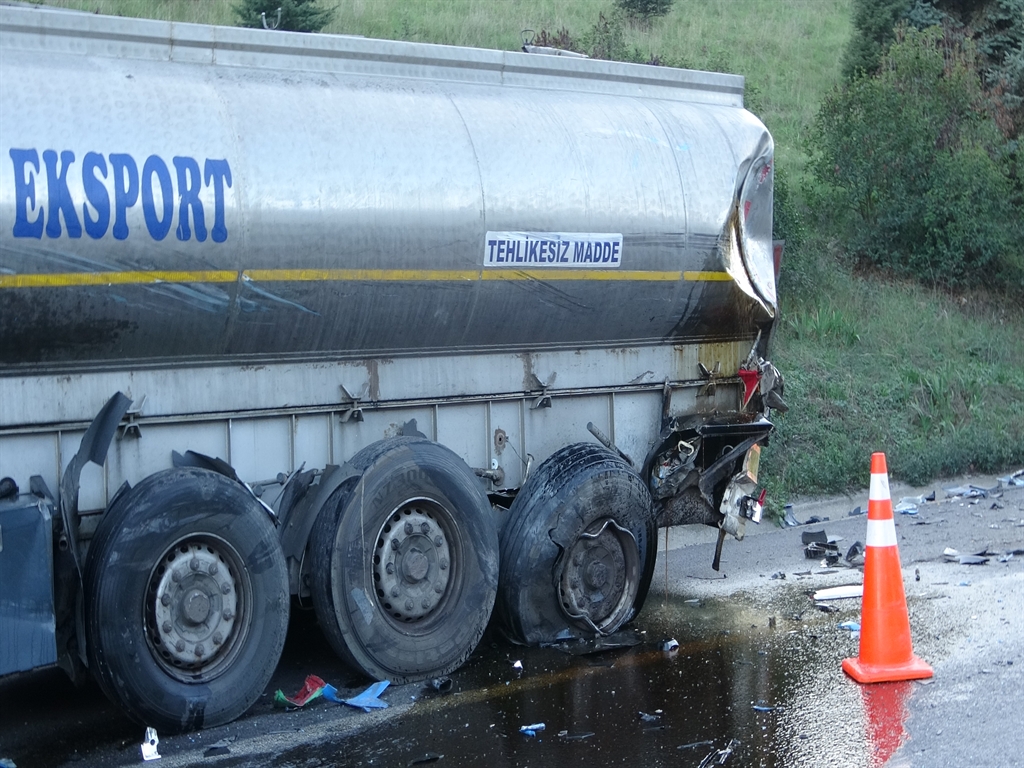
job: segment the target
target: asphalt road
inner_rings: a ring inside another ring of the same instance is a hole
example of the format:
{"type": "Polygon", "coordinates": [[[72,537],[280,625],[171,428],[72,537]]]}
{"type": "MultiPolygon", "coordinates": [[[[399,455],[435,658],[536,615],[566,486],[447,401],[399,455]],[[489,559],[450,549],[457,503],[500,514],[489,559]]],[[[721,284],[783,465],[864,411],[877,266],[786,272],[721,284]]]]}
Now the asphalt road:
{"type": "MultiPolygon", "coordinates": [[[[369,712],[317,702],[304,710],[286,711],[273,707],[273,690],[297,691],[307,673],[316,672],[349,696],[366,687],[334,658],[309,611],[294,614],[284,658],[264,697],[239,722],[197,733],[161,737],[159,766],[209,765],[230,766],[410,765],[414,760],[435,760],[439,765],[542,766],[631,763],[697,766],[708,754],[737,745],[727,765],[757,766],[1011,767],[1024,763],[1024,554],[1000,563],[994,555],[983,565],[961,565],[942,557],[947,546],[966,554],[1024,550],[1024,489],[1004,489],[998,498],[944,500],[943,487],[970,483],[991,489],[995,478],[962,478],[923,489],[892,488],[893,499],[936,491],[939,502],[921,504],[916,515],[897,515],[895,520],[915,653],[934,667],[932,681],[862,687],[841,672],[841,659],[857,654],[858,640],[838,624],[861,618],[857,599],[816,606],[810,595],[822,587],[861,582],[862,571],[843,562],[829,568],[804,556],[801,533],[823,529],[843,553],[866,533],[866,517],[847,515],[856,506],[867,509],[867,493],[796,505],[796,519],[829,518],[819,524],[783,529],[767,524],[751,529],[744,542],[726,541],[720,572],[711,570],[715,531],[705,528],[674,528],[663,538],[650,598],[631,631],[638,646],[598,656],[570,657],[550,649],[521,649],[489,636],[469,664],[453,676],[455,691],[446,697],[419,686],[393,686],[383,695],[390,707],[369,712]],[[544,720],[549,730],[528,738],[518,732],[522,724],[544,720]],[[658,648],[666,637],[678,638],[682,649],[667,654],[658,648]]],[[[142,728],[124,719],[93,685],[78,690],[53,669],[0,682],[0,755],[20,766],[121,766],[141,764],[142,728]]]]}

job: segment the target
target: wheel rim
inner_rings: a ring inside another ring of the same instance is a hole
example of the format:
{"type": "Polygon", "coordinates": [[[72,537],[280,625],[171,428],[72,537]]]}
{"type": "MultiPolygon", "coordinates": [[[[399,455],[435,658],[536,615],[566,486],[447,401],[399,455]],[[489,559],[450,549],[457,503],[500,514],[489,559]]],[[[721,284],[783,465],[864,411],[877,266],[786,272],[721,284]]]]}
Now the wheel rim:
{"type": "Polygon", "coordinates": [[[456,577],[457,563],[452,559],[453,539],[453,525],[451,515],[443,506],[429,499],[413,499],[403,503],[389,515],[378,533],[373,561],[373,575],[378,602],[388,617],[402,626],[428,621],[448,599],[456,577]]]}
{"type": "Polygon", "coordinates": [[[601,635],[612,632],[628,619],[639,584],[639,549],[634,535],[610,518],[600,518],[589,525],[570,546],[563,561],[564,565],[559,584],[561,606],[567,616],[601,635]]]}
{"type": "Polygon", "coordinates": [[[210,536],[192,536],[180,540],[166,550],[151,573],[145,608],[146,634],[154,658],[167,673],[179,680],[192,683],[208,681],[227,669],[243,644],[251,609],[251,584],[237,552],[224,540],[210,536]]]}

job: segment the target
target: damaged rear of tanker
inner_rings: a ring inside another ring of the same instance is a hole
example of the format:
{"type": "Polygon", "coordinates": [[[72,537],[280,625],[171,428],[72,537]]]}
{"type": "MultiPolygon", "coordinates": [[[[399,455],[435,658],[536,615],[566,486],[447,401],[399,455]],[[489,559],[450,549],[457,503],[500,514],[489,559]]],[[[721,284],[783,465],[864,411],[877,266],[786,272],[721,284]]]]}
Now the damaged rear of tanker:
{"type": "Polygon", "coordinates": [[[89,673],[130,718],[168,731],[210,726],[239,717],[260,695],[278,662],[292,598],[312,602],[329,642],[344,662],[371,678],[408,682],[450,673],[469,657],[490,620],[513,642],[532,643],[612,633],[640,611],[653,576],[657,527],[701,522],[737,539],[762,510],[756,460],[771,431],[770,410],[784,408],[781,374],[766,359],[778,311],[772,241],[772,139],[743,103],[740,77],[564,57],[113,18],[40,8],[0,7],[0,474],[11,479],[0,502],[1,675],[57,664],[76,677],[89,673]]]}

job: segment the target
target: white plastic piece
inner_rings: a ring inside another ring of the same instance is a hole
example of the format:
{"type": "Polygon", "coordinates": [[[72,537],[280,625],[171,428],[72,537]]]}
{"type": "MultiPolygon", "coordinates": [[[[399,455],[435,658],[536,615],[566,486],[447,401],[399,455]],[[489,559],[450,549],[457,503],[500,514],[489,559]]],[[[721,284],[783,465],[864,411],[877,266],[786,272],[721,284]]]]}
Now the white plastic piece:
{"type": "Polygon", "coordinates": [[[145,733],[145,739],[141,745],[142,756],[144,761],[149,761],[161,759],[161,756],[158,751],[159,738],[156,729],[152,727],[147,727],[145,733]]]}

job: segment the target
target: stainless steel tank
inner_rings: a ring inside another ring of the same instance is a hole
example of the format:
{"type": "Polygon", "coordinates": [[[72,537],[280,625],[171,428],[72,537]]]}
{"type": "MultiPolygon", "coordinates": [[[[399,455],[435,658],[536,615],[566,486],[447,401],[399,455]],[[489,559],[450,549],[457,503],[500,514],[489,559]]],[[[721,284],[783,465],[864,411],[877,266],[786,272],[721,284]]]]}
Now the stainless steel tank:
{"type": "Polygon", "coordinates": [[[353,38],[209,27],[5,7],[0,8],[0,373],[199,362],[327,358],[661,344],[752,338],[770,324],[777,313],[771,244],[772,139],[763,125],[743,107],[741,77],[581,59],[353,38]]]}

